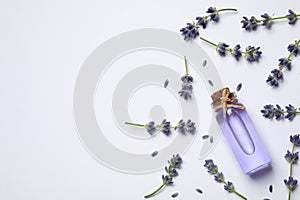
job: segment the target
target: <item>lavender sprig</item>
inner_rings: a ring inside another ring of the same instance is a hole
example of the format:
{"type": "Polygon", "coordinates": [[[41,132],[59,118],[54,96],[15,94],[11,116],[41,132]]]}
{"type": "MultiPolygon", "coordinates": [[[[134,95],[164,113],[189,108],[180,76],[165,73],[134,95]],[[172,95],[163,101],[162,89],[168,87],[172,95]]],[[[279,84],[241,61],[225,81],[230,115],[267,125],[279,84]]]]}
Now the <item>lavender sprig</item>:
{"type": "Polygon", "coordinates": [[[288,51],[290,52],[288,56],[284,58],[280,58],[279,61],[278,69],[273,69],[267,79],[266,82],[268,84],[272,87],[278,87],[281,80],[282,82],[284,78],[283,75],[283,70],[286,69],[289,71],[291,70],[292,66],[291,64],[292,60],[292,56],[298,57],[296,56],[300,55],[300,39],[298,40],[296,40],[293,44],[289,44],[287,48],[288,51]]]}
{"type": "Polygon", "coordinates": [[[178,93],[180,96],[186,100],[191,99],[192,97],[193,85],[192,87],[193,78],[189,73],[188,69],[186,56],[184,56],[185,70],[186,71],[185,75],[181,77],[182,84],[181,89],[178,93]]]}
{"type": "Polygon", "coordinates": [[[242,25],[243,26],[241,27],[250,32],[253,31],[255,31],[259,25],[263,26],[267,28],[271,28],[272,25],[274,20],[288,19],[288,23],[291,25],[293,25],[296,23],[297,19],[300,15],[300,14],[296,14],[293,10],[289,9],[288,12],[289,12],[287,15],[278,17],[274,17],[269,15],[270,14],[265,13],[261,15],[261,19],[257,19],[256,17],[252,16],[249,18],[248,18],[244,16],[242,22],[241,20],[242,25]]]}
{"type": "Polygon", "coordinates": [[[247,198],[238,192],[236,190],[232,182],[228,181],[225,181],[225,179],[223,173],[218,171],[218,166],[214,164],[213,160],[209,159],[207,160],[205,160],[204,168],[205,166],[208,170],[208,174],[209,173],[215,176],[214,177],[216,182],[219,182],[224,184],[224,190],[229,191],[227,192],[233,193],[237,195],[241,198],[245,200],[247,200],[247,198]]]}
{"type": "Polygon", "coordinates": [[[222,56],[226,56],[226,52],[229,52],[238,62],[240,58],[240,57],[244,56],[248,62],[254,62],[254,61],[258,62],[261,56],[262,52],[258,50],[261,48],[259,47],[249,46],[244,50],[246,51],[241,51],[240,48],[241,48],[239,44],[235,45],[235,47],[233,48],[229,48],[229,45],[225,44],[227,43],[220,42],[217,44],[210,41],[202,37],[199,38],[211,45],[216,47],[216,51],[222,56]]]}
{"type": "Polygon", "coordinates": [[[274,118],[279,121],[280,120],[287,119],[290,121],[292,121],[296,116],[300,114],[300,108],[296,108],[296,107],[290,104],[287,106],[285,106],[285,109],[280,106],[281,105],[276,104],[275,106],[270,104],[266,105],[265,105],[261,111],[261,112],[265,118],[272,119],[274,118]]]}
{"type": "Polygon", "coordinates": [[[189,118],[186,122],[182,119],[178,122],[176,126],[172,126],[170,122],[165,119],[160,123],[162,124],[155,125],[155,121],[151,121],[146,124],[142,124],[129,122],[125,122],[125,124],[134,126],[141,127],[145,128],[150,135],[152,135],[158,130],[167,136],[171,134],[171,129],[178,130],[178,132],[179,132],[183,134],[187,133],[194,134],[196,131],[196,126],[194,122],[192,122],[189,118]]]}
{"type": "Polygon", "coordinates": [[[201,17],[200,16],[196,17],[196,22],[188,23],[187,23],[186,27],[185,27],[179,30],[184,38],[184,40],[188,41],[194,39],[198,36],[199,36],[199,29],[201,26],[204,30],[205,29],[209,21],[219,22],[219,13],[225,11],[237,11],[237,9],[229,8],[218,9],[214,7],[208,7],[210,8],[205,12],[209,14],[201,17]]]}
{"type": "Polygon", "coordinates": [[[299,152],[295,152],[295,147],[300,147],[300,134],[295,134],[297,135],[291,135],[290,138],[290,142],[293,144],[291,152],[289,151],[288,150],[284,157],[290,164],[289,176],[288,179],[284,179],[284,182],[289,191],[288,194],[288,200],[290,200],[291,196],[291,192],[294,191],[297,186],[298,180],[293,178],[293,165],[297,164],[297,163],[299,159],[299,152]]]}
{"type": "Polygon", "coordinates": [[[180,169],[181,167],[182,162],[183,162],[181,157],[177,154],[178,155],[173,155],[173,156],[168,162],[168,166],[165,167],[166,175],[162,175],[162,182],[163,182],[161,186],[153,192],[149,194],[144,196],[144,198],[149,198],[155,195],[162,190],[165,186],[169,186],[173,185],[173,178],[179,175],[176,169],[180,169]]]}

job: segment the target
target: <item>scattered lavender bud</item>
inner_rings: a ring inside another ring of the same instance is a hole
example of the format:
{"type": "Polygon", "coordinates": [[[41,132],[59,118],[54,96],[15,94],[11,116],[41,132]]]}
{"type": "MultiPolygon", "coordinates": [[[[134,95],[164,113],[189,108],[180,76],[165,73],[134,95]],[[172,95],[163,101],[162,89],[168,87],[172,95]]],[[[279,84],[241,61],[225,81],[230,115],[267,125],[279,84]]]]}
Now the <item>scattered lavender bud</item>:
{"type": "Polygon", "coordinates": [[[200,189],[198,188],[197,187],[196,192],[197,192],[201,194],[204,192],[200,189]]]}
{"type": "Polygon", "coordinates": [[[203,134],[202,139],[208,139],[209,137],[209,135],[204,135],[203,134]]]}
{"type": "Polygon", "coordinates": [[[158,151],[154,151],[151,155],[153,157],[157,156],[159,152],[158,151]]]}
{"type": "Polygon", "coordinates": [[[213,143],[213,138],[214,137],[210,136],[210,143],[213,143]]]}
{"type": "Polygon", "coordinates": [[[171,195],[172,198],[176,198],[179,194],[180,193],[176,192],[171,195]]]}
{"type": "Polygon", "coordinates": [[[164,83],[164,88],[166,88],[168,86],[169,82],[169,80],[167,78],[164,83]]]}
{"type": "Polygon", "coordinates": [[[214,85],[212,81],[210,80],[208,80],[208,84],[209,83],[211,87],[214,87],[214,85]]]}
{"type": "Polygon", "coordinates": [[[239,92],[240,91],[242,87],[242,83],[239,83],[236,88],[236,91],[239,92]]]}
{"type": "Polygon", "coordinates": [[[269,192],[272,193],[273,191],[273,186],[271,184],[269,187],[269,192]]]}
{"type": "Polygon", "coordinates": [[[204,68],[207,64],[207,60],[204,60],[202,64],[202,65],[204,68]]]}

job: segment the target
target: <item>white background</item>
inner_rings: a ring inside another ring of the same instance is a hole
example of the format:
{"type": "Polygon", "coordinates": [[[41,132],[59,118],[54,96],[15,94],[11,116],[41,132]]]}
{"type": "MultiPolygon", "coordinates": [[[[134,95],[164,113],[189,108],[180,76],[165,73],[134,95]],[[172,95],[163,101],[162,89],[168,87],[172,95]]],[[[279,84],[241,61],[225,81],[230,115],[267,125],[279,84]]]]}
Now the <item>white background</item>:
{"type": "MultiPolygon", "coordinates": [[[[242,30],[240,23],[242,16],[258,16],[265,12],[286,15],[289,8],[293,8],[299,12],[300,5],[299,1],[214,1],[145,0],[77,1],[26,1],[1,1],[0,3],[0,23],[1,27],[0,38],[0,89],[1,93],[0,116],[0,200],[77,199],[128,199],[137,200],[160,184],[161,171],[144,175],[132,175],[117,172],[103,166],[93,159],[82,146],[76,132],[72,112],[72,98],[75,80],[82,64],[89,54],[99,45],[111,37],[126,31],[141,28],[161,28],[177,31],[197,16],[202,15],[209,6],[238,8],[238,14],[221,14],[221,19],[219,24],[209,23],[207,29],[200,32],[202,36],[217,42],[222,41],[232,44],[240,43],[243,47],[249,44],[262,47],[263,56],[259,63],[250,64],[244,60],[237,62],[230,56],[223,58],[217,55],[213,48],[196,39],[214,61],[225,85],[234,88],[238,83],[243,82],[243,88],[239,95],[241,101],[245,103],[256,126],[273,159],[272,170],[264,175],[254,178],[242,173],[228,145],[222,136],[210,157],[214,159],[227,178],[235,183],[237,190],[249,198],[255,200],[267,197],[280,200],[287,199],[287,191],[282,180],[288,177],[289,164],[282,158],[290,146],[289,135],[299,131],[300,116],[292,122],[281,122],[265,120],[260,114],[260,110],[266,103],[277,103],[284,105],[290,103],[300,106],[299,84],[300,72],[299,57],[293,61],[294,66],[292,72],[285,73],[285,81],[276,91],[265,84],[268,73],[278,64],[278,58],[288,55],[286,48],[288,44],[299,38],[300,22],[293,26],[288,25],[286,20],[274,24],[270,31],[261,27],[255,32],[249,33],[242,30]],[[273,194],[268,193],[268,187],[271,183],[274,188],[273,194]]],[[[178,191],[181,195],[176,199],[240,199],[234,195],[223,191],[221,184],[215,182],[203,167],[203,161],[197,159],[199,152],[196,142],[184,156],[184,166],[176,180],[174,187],[167,188],[153,199],[169,199],[173,192],[178,191]],[[205,192],[201,195],[194,191],[198,187],[205,192]]],[[[294,166],[294,175],[300,180],[300,166],[294,166]]],[[[293,194],[294,199],[300,195],[299,187],[293,194]]]]}

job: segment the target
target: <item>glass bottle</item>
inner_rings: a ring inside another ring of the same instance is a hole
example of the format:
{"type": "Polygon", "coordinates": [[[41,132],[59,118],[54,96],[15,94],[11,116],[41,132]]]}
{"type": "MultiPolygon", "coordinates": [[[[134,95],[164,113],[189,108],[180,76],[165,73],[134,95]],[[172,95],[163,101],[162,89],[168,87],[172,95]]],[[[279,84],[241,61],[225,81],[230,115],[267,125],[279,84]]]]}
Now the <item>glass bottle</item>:
{"type": "Polygon", "coordinates": [[[217,113],[216,117],[217,121],[221,128],[223,133],[231,148],[235,156],[239,163],[242,170],[246,174],[252,174],[269,166],[270,166],[272,160],[267,151],[259,136],[255,127],[244,106],[238,102],[236,98],[234,93],[230,93],[230,91],[227,87],[216,92],[212,95],[213,103],[212,105],[217,113]]]}

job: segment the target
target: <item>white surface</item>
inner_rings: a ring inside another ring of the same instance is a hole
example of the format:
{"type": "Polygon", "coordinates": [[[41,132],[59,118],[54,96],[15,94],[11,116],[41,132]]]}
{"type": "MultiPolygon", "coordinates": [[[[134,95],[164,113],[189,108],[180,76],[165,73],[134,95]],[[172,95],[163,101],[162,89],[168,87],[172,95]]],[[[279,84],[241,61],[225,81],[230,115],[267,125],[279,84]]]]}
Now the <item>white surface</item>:
{"type": "MultiPolygon", "coordinates": [[[[1,26],[0,39],[0,82],[1,99],[0,132],[0,198],[4,200],[67,199],[127,199],[138,200],[159,185],[162,171],[144,175],[123,174],[109,169],[95,161],[86,151],[81,144],[75,130],[72,111],[72,97],[75,80],[82,64],[93,49],[112,36],[130,30],[147,27],[162,28],[178,31],[187,22],[192,20],[198,15],[203,15],[208,6],[239,8],[239,14],[223,14],[219,24],[210,23],[205,31],[200,31],[201,35],[216,42],[220,40],[232,44],[240,43],[243,47],[250,44],[262,47],[263,57],[259,63],[250,64],[243,60],[237,62],[231,57],[222,58],[216,54],[215,49],[199,41],[195,41],[203,47],[214,61],[225,84],[232,88],[242,81],[244,87],[239,94],[241,102],[245,103],[254,122],[273,159],[272,171],[258,178],[252,178],[242,173],[223,136],[210,156],[214,159],[227,178],[235,183],[238,191],[244,194],[250,199],[262,199],[267,196],[273,199],[287,199],[287,191],[282,180],[287,177],[289,165],[283,158],[286,150],[290,149],[289,134],[299,131],[300,116],[292,122],[272,122],[263,118],[259,111],[265,103],[294,104],[300,106],[299,84],[300,71],[299,58],[295,59],[293,70],[285,75],[286,79],[279,89],[273,90],[265,84],[265,80],[271,69],[277,66],[277,59],[287,54],[286,46],[299,37],[300,23],[290,27],[287,22],[277,22],[270,31],[260,27],[256,32],[250,33],[242,31],[240,21],[243,16],[259,15],[265,12],[286,15],[288,8],[300,8],[299,1],[249,1],[186,1],[170,0],[160,1],[156,0],[146,1],[131,0],[91,1],[0,1],[0,22],[1,26]],[[269,184],[273,184],[274,188],[273,194],[269,194],[268,189],[269,184]]],[[[180,191],[180,196],[176,199],[239,199],[234,195],[224,192],[221,184],[216,183],[203,167],[203,161],[198,160],[200,150],[196,144],[201,140],[199,136],[184,158],[184,164],[179,176],[175,180],[175,186],[167,188],[153,199],[169,199],[173,191],[180,191]],[[205,193],[199,196],[195,191],[196,186],[201,188],[205,193]]],[[[300,166],[294,166],[294,177],[300,178],[300,166]]],[[[300,194],[299,187],[293,194],[293,199],[300,194]]]]}

